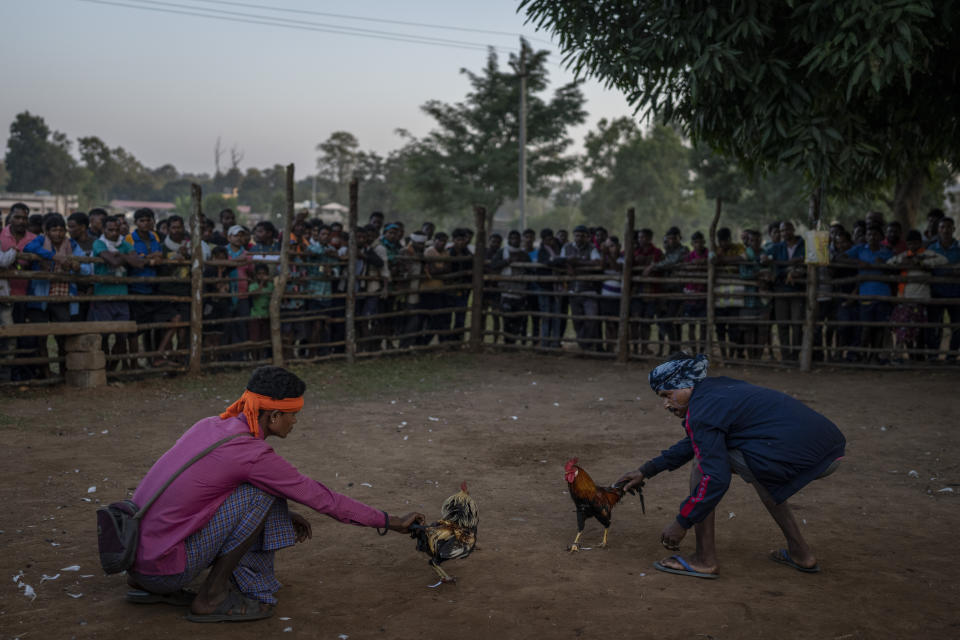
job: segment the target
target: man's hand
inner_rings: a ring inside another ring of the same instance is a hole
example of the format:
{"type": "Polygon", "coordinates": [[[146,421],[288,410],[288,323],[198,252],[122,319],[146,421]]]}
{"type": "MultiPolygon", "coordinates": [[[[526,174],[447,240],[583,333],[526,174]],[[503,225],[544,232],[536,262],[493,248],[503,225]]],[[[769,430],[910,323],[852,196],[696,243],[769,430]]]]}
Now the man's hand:
{"type": "Polygon", "coordinates": [[[662,530],[660,540],[662,545],[669,550],[674,551],[679,550],[679,544],[685,536],[687,532],[675,519],[662,530]]]}
{"type": "Polygon", "coordinates": [[[412,512],[402,516],[389,516],[389,529],[401,533],[409,533],[409,527],[416,523],[417,524],[423,524],[425,521],[425,517],[423,514],[416,512],[412,512]]]}
{"type": "Polygon", "coordinates": [[[638,468],[638,470],[627,472],[616,481],[613,486],[623,489],[626,492],[633,488],[642,484],[644,479],[643,473],[638,468]]]}
{"type": "Polygon", "coordinates": [[[312,538],[312,527],[305,517],[299,514],[291,511],[290,516],[295,532],[295,536],[296,542],[300,543],[312,538]]]}

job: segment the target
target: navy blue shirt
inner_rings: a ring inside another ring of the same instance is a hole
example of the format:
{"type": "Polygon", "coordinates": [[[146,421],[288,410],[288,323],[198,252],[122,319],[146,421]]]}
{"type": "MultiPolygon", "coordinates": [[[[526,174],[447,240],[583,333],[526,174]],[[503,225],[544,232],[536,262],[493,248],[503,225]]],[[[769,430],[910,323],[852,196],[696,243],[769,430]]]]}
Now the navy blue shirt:
{"type": "Polygon", "coordinates": [[[657,457],[643,465],[642,470],[646,478],[662,471],[677,469],[695,457],[702,476],[700,484],[681,505],[677,520],[685,529],[706,518],[719,502],[729,487],[732,473],[728,457],[728,449],[738,449],[758,482],[766,488],[777,503],[781,503],[824,472],[834,460],[844,455],[845,438],[834,423],[797,400],[783,393],[726,377],[707,377],[694,387],[684,424],[687,436],[657,457]]]}

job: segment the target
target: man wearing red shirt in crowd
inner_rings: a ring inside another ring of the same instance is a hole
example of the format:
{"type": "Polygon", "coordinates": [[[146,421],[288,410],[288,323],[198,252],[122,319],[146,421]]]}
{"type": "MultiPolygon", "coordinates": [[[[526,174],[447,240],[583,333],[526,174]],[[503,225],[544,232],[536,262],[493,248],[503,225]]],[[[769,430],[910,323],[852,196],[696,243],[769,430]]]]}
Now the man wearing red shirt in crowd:
{"type": "MultiPolygon", "coordinates": [[[[652,243],[653,231],[647,227],[638,231],[634,258],[635,266],[647,267],[663,260],[663,252],[652,243]]],[[[658,292],[657,286],[652,284],[641,284],[631,299],[631,316],[652,320],[656,316],[657,304],[657,299],[648,296],[658,292]]],[[[631,339],[636,340],[638,335],[643,342],[640,350],[641,354],[652,354],[648,344],[652,323],[643,322],[641,323],[631,323],[631,339]]]]}
{"type": "MultiPolygon", "coordinates": [[[[11,207],[6,221],[6,225],[0,232],[0,253],[5,252],[11,249],[16,249],[18,254],[37,236],[28,230],[29,206],[19,201],[11,207]]],[[[0,325],[5,324],[24,323],[26,314],[26,302],[20,302],[11,304],[0,304],[0,325]]],[[[17,295],[23,296],[27,294],[28,281],[24,279],[8,279],[9,293],[5,291],[0,294],[17,295]]],[[[37,338],[21,338],[17,340],[18,348],[34,348],[37,342],[37,338]]],[[[29,268],[30,260],[20,258],[16,260],[14,268],[18,270],[29,268]]],[[[26,367],[15,367],[13,373],[14,379],[24,379],[26,367]]],[[[7,349],[13,348],[8,341],[7,349]]],[[[4,377],[10,373],[6,369],[4,377]]]]}
{"type": "Polygon", "coordinates": [[[902,226],[900,222],[892,221],[886,225],[885,232],[885,237],[881,244],[889,249],[896,255],[907,251],[907,247],[906,242],[903,237],[902,226]]]}

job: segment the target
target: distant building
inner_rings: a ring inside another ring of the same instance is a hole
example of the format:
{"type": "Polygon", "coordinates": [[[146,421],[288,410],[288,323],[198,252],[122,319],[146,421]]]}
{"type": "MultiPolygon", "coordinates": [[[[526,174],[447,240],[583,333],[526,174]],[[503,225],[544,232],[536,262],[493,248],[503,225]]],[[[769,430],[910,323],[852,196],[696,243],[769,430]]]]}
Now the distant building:
{"type": "Polygon", "coordinates": [[[76,211],[79,207],[77,195],[54,195],[44,191],[31,193],[0,192],[0,211],[6,214],[12,205],[22,201],[30,208],[30,214],[43,214],[55,212],[67,215],[76,211]]]}
{"type": "Polygon", "coordinates": [[[137,209],[144,208],[150,208],[159,218],[162,213],[171,214],[177,205],[171,202],[151,201],[119,200],[112,200],[109,204],[109,208],[116,214],[121,214],[125,215],[134,213],[137,209]]]}

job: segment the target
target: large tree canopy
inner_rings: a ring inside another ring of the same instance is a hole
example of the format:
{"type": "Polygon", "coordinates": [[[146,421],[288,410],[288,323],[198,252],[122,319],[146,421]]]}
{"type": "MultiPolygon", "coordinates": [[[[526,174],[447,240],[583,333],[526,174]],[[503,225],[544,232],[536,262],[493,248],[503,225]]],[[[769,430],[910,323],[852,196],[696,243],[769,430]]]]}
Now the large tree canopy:
{"type": "Polygon", "coordinates": [[[813,187],[825,184],[833,194],[855,194],[896,180],[908,191],[938,159],[960,166],[960,32],[960,14],[957,0],[848,0],[843,2],[742,0],[723,4],[707,0],[616,0],[593,2],[574,0],[522,0],[520,6],[534,23],[556,34],[568,61],[580,75],[593,76],[623,91],[638,109],[680,124],[687,136],[737,160],[747,170],[802,169],[813,187]]]}
{"type": "MultiPolygon", "coordinates": [[[[436,121],[436,128],[422,139],[411,139],[405,152],[410,168],[413,191],[421,196],[420,207],[429,212],[439,214],[455,212],[461,216],[469,215],[471,205],[482,204],[492,213],[508,199],[516,196],[519,171],[518,157],[520,84],[519,78],[520,62],[518,55],[510,55],[509,69],[501,70],[496,54],[490,51],[486,65],[479,74],[462,68],[472,87],[464,101],[452,105],[431,99],[421,108],[436,121]]],[[[548,89],[547,51],[531,51],[524,41],[525,71],[527,75],[527,176],[530,195],[548,195],[552,181],[576,167],[576,158],[564,155],[572,141],[567,134],[568,127],[584,122],[586,114],[583,108],[585,100],[577,83],[566,84],[556,89],[550,99],[540,95],[548,89]]]]}

